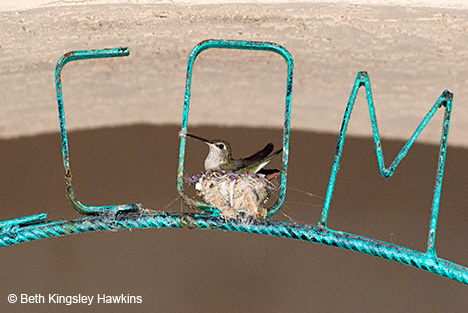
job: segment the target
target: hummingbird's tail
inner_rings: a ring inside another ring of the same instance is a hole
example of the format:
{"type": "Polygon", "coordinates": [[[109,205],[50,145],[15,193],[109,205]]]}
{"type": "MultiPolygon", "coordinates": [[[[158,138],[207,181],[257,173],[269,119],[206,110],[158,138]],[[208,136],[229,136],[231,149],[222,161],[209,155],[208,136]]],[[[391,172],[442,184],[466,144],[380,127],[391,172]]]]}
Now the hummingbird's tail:
{"type": "Polygon", "coordinates": [[[273,150],[274,146],[272,143],[268,143],[263,149],[248,157],[236,160],[236,168],[239,169],[245,168],[257,163],[265,159],[273,150]]]}
{"type": "MultiPolygon", "coordinates": [[[[276,156],[283,151],[283,149],[279,149],[279,150],[256,162],[240,169],[237,171],[242,172],[248,171],[253,173],[257,173],[261,170],[276,156]]],[[[271,145],[271,148],[273,148],[273,145],[271,145]]]]}

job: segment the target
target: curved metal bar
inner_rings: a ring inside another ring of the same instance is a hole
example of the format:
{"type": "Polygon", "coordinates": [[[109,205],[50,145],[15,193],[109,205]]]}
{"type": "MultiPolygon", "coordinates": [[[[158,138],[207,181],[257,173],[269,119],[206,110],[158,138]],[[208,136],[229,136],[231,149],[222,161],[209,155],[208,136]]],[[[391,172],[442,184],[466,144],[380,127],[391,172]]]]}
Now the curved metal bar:
{"type": "Polygon", "coordinates": [[[109,205],[107,206],[87,206],[83,204],[78,200],[72,187],[72,177],[69,159],[69,153],[68,140],[66,128],[64,108],[62,92],[62,86],[61,73],[63,68],[68,62],[77,60],[129,56],[129,48],[120,48],[110,49],[88,50],[74,51],[64,54],[59,60],[56,67],[55,76],[56,90],[58,105],[60,128],[62,143],[62,149],[63,163],[65,175],[65,180],[67,191],[67,196],[75,209],[82,214],[96,214],[110,210],[136,211],[140,209],[140,204],[109,205]]]}
{"type": "Polygon", "coordinates": [[[428,255],[436,256],[434,245],[441,193],[443,175],[447,145],[447,141],[451,112],[452,108],[453,94],[446,90],[442,94],[429,111],[395,159],[392,163],[389,168],[385,168],[381,142],[375,113],[370,82],[367,72],[358,72],[344,115],[340,132],[333,164],[319,226],[326,229],[329,209],[341,157],[348,124],[359,88],[363,86],[365,87],[376,152],[381,175],[385,178],[391,177],[397,167],[419,135],[439,108],[444,107],[445,112],[439,151],[438,165],[435,184],[429,234],[427,248],[428,255]]]}
{"type": "Polygon", "coordinates": [[[68,221],[56,221],[39,225],[19,227],[6,232],[0,232],[0,247],[35,240],[79,233],[110,230],[148,228],[184,228],[215,229],[219,230],[252,233],[294,239],[333,246],[375,256],[394,261],[424,270],[468,285],[468,268],[456,264],[439,258],[393,244],[352,234],[306,225],[296,224],[265,219],[252,219],[248,220],[236,219],[227,220],[210,214],[176,213],[128,213],[124,212],[116,213],[109,212],[100,216],[91,216],[68,221]]]}
{"type": "Polygon", "coordinates": [[[290,118],[292,92],[293,72],[293,60],[291,55],[283,46],[273,43],[267,42],[228,40],[206,40],[195,46],[190,55],[188,60],[185,90],[183,117],[182,123],[179,155],[179,161],[177,181],[177,186],[179,194],[187,206],[198,209],[217,214],[218,210],[203,202],[192,199],[185,194],[183,186],[184,165],[185,155],[186,138],[190,100],[192,75],[193,65],[196,58],[200,53],[210,48],[231,49],[272,51],[279,54],[286,60],[288,68],[285,104],[285,116],[283,128],[283,147],[280,194],[276,202],[268,211],[267,216],[271,216],[277,212],[281,206],[284,200],[286,192],[287,170],[288,166],[289,148],[290,118]]]}

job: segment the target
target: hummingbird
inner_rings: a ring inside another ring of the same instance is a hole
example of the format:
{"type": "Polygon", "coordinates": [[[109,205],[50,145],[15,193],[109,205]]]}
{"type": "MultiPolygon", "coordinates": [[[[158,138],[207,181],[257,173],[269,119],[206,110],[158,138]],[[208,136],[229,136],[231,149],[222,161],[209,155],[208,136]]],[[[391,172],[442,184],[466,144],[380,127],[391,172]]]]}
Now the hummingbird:
{"type": "MultiPolygon", "coordinates": [[[[272,153],[274,146],[272,143],[268,143],[263,149],[248,157],[239,159],[234,159],[232,156],[232,150],[230,145],[227,141],[218,139],[212,140],[208,140],[204,138],[187,133],[186,136],[196,139],[206,143],[209,146],[210,150],[204,162],[205,170],[229,170],[239,172],[244,172],[259,173],[268,162],[269,162],[284,149],[277,150],[276,152],[272,153]]],[[[279,170],[264,170],[268,174],[275,173],[279,170]]]]}

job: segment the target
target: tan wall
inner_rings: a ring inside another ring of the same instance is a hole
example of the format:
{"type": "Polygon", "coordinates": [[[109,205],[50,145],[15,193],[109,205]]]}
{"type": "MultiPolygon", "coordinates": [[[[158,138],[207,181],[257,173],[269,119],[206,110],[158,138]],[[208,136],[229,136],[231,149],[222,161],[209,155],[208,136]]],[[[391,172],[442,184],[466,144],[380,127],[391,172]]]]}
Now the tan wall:
{"type": "MultiPolygon", "coordinates": [[[[295,61],[292,120],[292,128],[336,133],[339,129],[343,112],[358,70],[368,70],[372,82],[381,136],[406,140],[445,88],[455,93],[454,114],[451,125],[450,144],[464,145],[468,129],[467,74],[468,11],[462,10],[334,4],[294,4],[246,5],[113,5],[48,7],[34,10],[2,12],[0,22],[2,37],[0,52],[0,137],[4,138],[58,131],[58,124],[54,80],[55,64],[62,54],[71,50],[126,46],[131,48],[130,57],[113,60],[83,61],[71,63],[64,69],[63,84],[68,127],[74,129],[139,123],[177,124],[181,121],[186,62],[191,49],[200,41],[211,38],[220,38],[273,41],[281,44],[291,52],[295,61]]],[[[197,60],[194,74],[191,125],[212,124],[281,127],[284,96],[285,66],[281,58],[270,53],[206,51],[197,60]]],[[[361,92],[350,126],[350,134],[370,135],[370,125],[364,96],[361,92]]],[[[422,140],[437,143],[440,135],[440,121],[435,121],[422,135],[422,140]]]]}

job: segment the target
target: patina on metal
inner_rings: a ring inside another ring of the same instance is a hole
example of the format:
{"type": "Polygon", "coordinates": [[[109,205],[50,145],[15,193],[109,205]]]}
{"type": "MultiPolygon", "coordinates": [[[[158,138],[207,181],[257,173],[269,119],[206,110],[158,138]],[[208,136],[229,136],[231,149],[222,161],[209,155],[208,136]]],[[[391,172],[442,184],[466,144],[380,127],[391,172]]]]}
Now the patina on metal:
{"type": "Polygon", "coordinates": [[[318,225],[323,228],[327,228],[327,221],[330,204],[334,188],[336,177],[338,171],[348,124],[358,91],[363,86],[365,87],[376,152],[381,175],[385,178],[391,177],[397,167],[419,135],[429,122],[439,108],[445,109],[440,145],[433,199],[432,212],[430,222],[430,227],[427,246],[427,254],[434,257],[437,255],[434,247],[440,200],[447,146],[447,142],[453,99],[453,94],[446,89],[441,95],[423,119],[412,135],[392,163],[389,168],[385,168],[381,142],[377,122],[369,77],[367,72],[361,71],[357,75],[345,112],[342,123],[331,173],[320,221],[318,225]]]}
{"type": "Polygon", "coordinates": [[[129,56],[129,49],[121,47],[119,48],[107,49],[74,51],[64,54],[59,60],[56,67],[55,76],[56,90],[58,105],[61,138],[62,140],[62,149],[65,183],[66,183],[67,195],[74,208],[79,212],[83,214],[97,214],[102,212],[111,210],[118,211],[138,211],[140,208],[140,204],[106,205],[108,206],[86,206],[77,199],[72,184],[72,176],[69,158],[69,149],[65,118],[64,104],[62,92],[62,82],[61,75],[63,67],[69,62],[77,60],[118,57],[129,56]]]}
{"type": "Polygon", "coordinates": [[[192,73],[195,60],[200,53],[208,49],[214,48],[225,49],[253,50],[268,51],[276,53],[282,56],[285,60],[287,64],[287,72],[283,135],[282,143],[283,145],[281,178],[280,192],[277,200],[273,206],[267,209],[267,217],[276,213],[280,208],[285,198],[286,192],[287,172],[288,166],[289,150],[290,119],[292,94],[293,74],[293,59],[290,53],[283,47],[275,43],[255,41],[229,40],[212,40],[201,41],[192,51],[189,57],[187,67],[182,125],[180,136],[179,164],[178,168],[177,185],[178,191],[185,204],[191,208],[198,209],[215,214],[219,213],[215,207],[211,207],[206,203],[188,197],[184,191],[183,182],[184,184],[184,168],[186,139],[189,111],[191,91],[192,73]]]}

